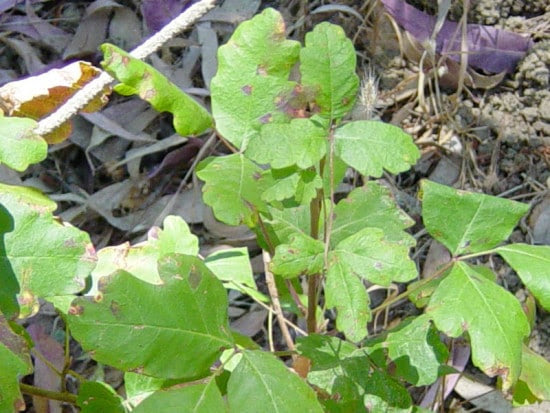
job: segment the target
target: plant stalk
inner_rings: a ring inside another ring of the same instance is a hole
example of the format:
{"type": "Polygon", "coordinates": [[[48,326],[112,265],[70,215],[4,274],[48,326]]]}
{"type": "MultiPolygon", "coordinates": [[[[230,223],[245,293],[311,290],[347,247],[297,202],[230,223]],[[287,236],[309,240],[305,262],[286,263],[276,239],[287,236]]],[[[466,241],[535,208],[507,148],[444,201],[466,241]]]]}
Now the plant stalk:
{"type": "MultiPolygon", "coordinates": [[[[308,334],[315,333],[317,329],[316,314],[318,281],[320,277],[319,273],[308,277],[308,304],[307,317],[306,321],[308,334]]],[[[316,198],[310,203],[310,234],[313,239],[318,239],[319,233],[319,222],[321,209],[322,195],[322,191],[318,189],[316,198]]]]}
{"type": "Polygon", "coordinates": [[[67,392],[58,392],[44,389],[30,385],[21,383],[19,385],[21,392],[30,395],[42,397],[53,400],[56,400],[69,403],[75,405],[77,404],[77,395],[67,392]]]}

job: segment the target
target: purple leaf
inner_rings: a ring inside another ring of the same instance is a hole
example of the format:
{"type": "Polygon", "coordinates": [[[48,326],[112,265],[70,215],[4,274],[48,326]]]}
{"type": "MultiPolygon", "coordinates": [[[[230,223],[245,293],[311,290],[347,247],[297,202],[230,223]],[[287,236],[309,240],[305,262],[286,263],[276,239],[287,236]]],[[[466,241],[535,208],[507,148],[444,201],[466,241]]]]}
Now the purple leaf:
{"type": "Polygon", "coordinates": [[[198,0],[143,0],[142,3],[141,10],[147,26],[151,32],[155,32],[159,30],[163,27],[183,11],[188,8],[198,0]]]}
{"type": "MultiPolygon", "coordinates": [[[[467,24],[467,32],[468,64],[474,67],[495,73],[506,71],[513,72],[518,61],[522,58],[533,43],[531,39],[509,31],[495,28],[490,26],[475,24],[467,24]]],[[[436,17],[425,13],[409,5],[402,0],[381,0],[389,14],[406,30],[420,42],[427,40],[432,34],[436,21],[436,17]]],[[[446,20],[436,38],[436,52],[442,55],[446,55],[456,61],[460,61],[461,45],[461,34],[459,24],[446,20]]]]}

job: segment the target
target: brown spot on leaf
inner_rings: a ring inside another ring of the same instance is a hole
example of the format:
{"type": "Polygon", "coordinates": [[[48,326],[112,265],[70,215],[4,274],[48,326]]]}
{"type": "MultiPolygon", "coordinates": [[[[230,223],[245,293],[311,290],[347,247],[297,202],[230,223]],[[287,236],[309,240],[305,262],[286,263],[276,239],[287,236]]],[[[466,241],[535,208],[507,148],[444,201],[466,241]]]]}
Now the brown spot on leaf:
{"type": "Polygon", "coordinates": [[[157,93],[156,92],[154,89],[148,89],[141,93],[140,92],[140,97],[145,100],[150,100],[155,97],[157,93]]]}
{"type": "Polygon", "coordinates": [[[84,307],[80,305],[71,305],[68,311],[69,314],[77,316],[82,315],[84,311],[84,307]]]}
{"type": "Polygon", "coordinates": [[[491,367],[485,370],[486,374],[491,377],[498,376],[504,377],[504,378],[508,376],[509,372],[509,368],[505,366],[500,365],[496,365],[498,366],[491,367]]]}
{"type": "Polygon", "coordinates": [[[256,73],[261,76],[264,77],[266,77],[268,74],[267,69],[262,65],[258,65],[256,73]]]}
{"type": "Polygon", "coordinates": [[[263,124],[267,124],[267,123],[271,122],[272,118],[272,114],[268,113],[260,117],[259,121],[263,124]]]}
{"type": "Polygon", "coordinates": [[[123,56],[121,60],[121,61],[124,66],[128,66],[130,62],[130,58],[126,56],[123,56]]]}
{"type": "Polygon", "coordinates": [[[99,303],[99,302],[103,301],[103,297],[104,297],[102,293],[100,292],[98,292],[94,297],[94,301],[99,303]]]}
{"type": "Polygon", "coordinates": [[[202,279],[202,276],[195,266],[193,265],[190,272],[188,277],[188,281],[190,286],[193,290],[196,290],[200,283],[202,279]]]}
{"type": "Polygon", "coordinates": [[[250,96],[252,92],[253,88],[251,85],[246,85],[242,87],[241,90],[245,95],[250,96]]]}
{"type": "Polygon", "coordinates": [[[120,306],[118,302],[114,300],[112,300],[110,305],[110,309],[114,316],[118,316],[118,315],[120,311],[120,306]]]}
{"type": "Polygon", "coordinates": [[[259,181],[257,180],[261,179],[261,174],[258,172],[254,172],[253,177],[254,180],[259,181]]]}

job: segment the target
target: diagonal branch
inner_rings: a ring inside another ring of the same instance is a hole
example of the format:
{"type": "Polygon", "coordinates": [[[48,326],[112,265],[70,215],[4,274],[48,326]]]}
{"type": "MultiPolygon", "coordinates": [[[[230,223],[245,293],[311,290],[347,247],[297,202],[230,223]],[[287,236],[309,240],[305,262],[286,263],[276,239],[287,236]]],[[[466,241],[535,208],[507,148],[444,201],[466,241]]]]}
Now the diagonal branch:
{"type": "MultiPolygon", "coordinates": [[[[38,122],[37,127],[34,132],[39,135],[44,135],[51,132],[59,126],[68,120],[84,107],[99,94],[115,79],[106,72],[102,72],[100,76],[90,82],[78,91],[59,108],[47,117],[38,122]]],[[[160,30],[130,53],[135,58],[142,59],[155,52],[165,43],[182,31],[190,27],[207,12],[215,6],[216,0],[202,0],[188,8],[160,30]]]]}

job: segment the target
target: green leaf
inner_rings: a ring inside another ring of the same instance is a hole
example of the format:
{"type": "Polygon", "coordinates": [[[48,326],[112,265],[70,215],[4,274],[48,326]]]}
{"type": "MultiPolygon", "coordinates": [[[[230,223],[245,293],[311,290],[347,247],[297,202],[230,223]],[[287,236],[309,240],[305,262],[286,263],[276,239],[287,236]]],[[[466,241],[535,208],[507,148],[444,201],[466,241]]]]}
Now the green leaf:
{"type": "Polygon", "coordinates": [[[122,370],[142,373],[163,378],[193,378],[204,375],[224,349],[233,345],[228,325],[226,292],[221,283],[199,258],[175,254],[166,256],[159,261],[159,271],[163,285],[153,285],[140,280],[126,272],[120,271],[101,280],[99,294],[93,299],[79,298],[74,301],[68,317],[69,325],[74,337],[80,342],[85,350],[92,351],[94,359],[122,370]]]}
{"type": "Polygon", "coordinates": [[[316,171],[310,169],[306,170],[301,170],[296,167],[290,167],[283,169],[269,169],[264,172],[262,177],[266,182],[266,189],[262,195],[262,199],[267,202],[282,201],[293,199],[298,205],[309,205],[312,200],[317,196],[317,190],[323,186],[323,181],[316,171]]]}
{"type": "Polygon", "coordinates": [[[260,135],[256,138],[250,141],[247,147],[246,154],[250,158],[260,164],[270,164],[272,168],[280,169],[295,165],[302,169],[306,169],[317,164],[326,153],[326,142],[328,133],[326,129],[316,124],[307,118],[294,119],[289,123],[272,123],[264,125],[260,130],[260,135]]]}
{"type": "Polygon", "coordinates": [[[365,186],[356,188],[349,193],[347,197],[339,202],[334,209],[335,218],[331,235],[331,245],[335,245],[366,227],[375,227],[383,230],[386,238],[391,241],[403,241],[406,245],[415,246],[415,239],[403,230],[415,224],[413,220],[397,206],[388,188],[374,181],[369,181],[365,186]]]}
{"type": "Polygon", "coordinates": [[[124,386],[126,393],[126,397],[129,403],[135,406],[156,391],[164,387],[174,380],[168,379],[162,379],[130,372],[126,372],[124,375],[124,386]]]}
{"type": "Polygon", "coordinates": [[[81,413],[124,413],[125,410],[122,404],[122,399],[108,384],[101,382],[84,381],[80,386],[78,395],[77,404],[81,409],[81,413]]]}
{"type": "Polygon", "coordinates": [[[0,375],[0,412],[6,412],[19,411],[24,410],[25,403],[19,389],[19,379],[26,375],[32,373],[32,365],[29,346],[24,338],[14,332],[10,327],[4,316],[0,312],[0,365],[2,368],[0,375]]]}
{"type": "MultiPolygon", "coordinates": [[[[526,385],[530,393],[539,400],[550,400],[550,362],[524,345],[522,349],[522,369],[518,384],[522,383],[526,385]]],[[[514,401],[519,402],[524,402],[517,395],[517,385],[514,394],[514,401]]]]}
{"type": "Polygon", "coordinates": [[[449,274],[443,279],[430,299],[426,312],[433,320],[438,329],[451,337],[460,337],[465,331],[469,334],[472,350],[472,359],[474,364],[490,376],[498,375],[504,377],[503,387],[506,391],[515,383],[519,376],[521,368],[521,348],[523,340],[529,333],[529,324],[519,302],[513,295],[484,276],[465,263],[457,262],[449,274]]]}
{"type": "Polygon", "coordinates": [[[9,117],[0,116],[0,138],[1,142],[0,149],[0,164],[4,164],[11,168],[21,172],[25,170],[30,164],[34,164],[44,160],[47,156],[47,142],[41,137],[32,132],[37,127],[37,122],[29,118],[9,117]]]}
{"type": "Polygon", "coordinates": [[[359,81],[356,71],[356,53],[351,40],[347,38],[343,29],[339,26],[324,22],[319,24],[310,32],[305,35],[305,46],[300,53],[300,71],[302,76],[301,80],[302,84],[319,90],[314,102],[321,108],[320,114],[333,121],[341,119],[351,110],[355,102],[359,81]]]}
{"type": "Polygon", "coordinates": [[[151,66],[138,59],[134,58],[123,50],[111,44],[105,43],[100,48],[105,58],[101,63],[104,69],[122,83],[123,87],[115,87],[116,91],[124,95],[138,94],[140,98],[147,101],[159,112],[170,112],[173,116],[173,124],[177,133],[183,136],[200,134],[214,125],[209,112],[158,71],[151,66]]]}
{"type": "Polygon", "coordinates": [[[216,123],[217,130],[230,142],[238,148],[245,147],[249,141],[258,136],[260,127],[267,123],[279,123],[288,120],[290,99],[297,85],[287,80],[292,67],[297,61],[300,48],[300,43],[285,39],[285,26],[281,15],[273,9],[268,8],[254,18],[239,25],[227,44],[218,48],[218,72],[211,82],[212,110],[216,123]]]}
{"type": "Polygon", "coordinates": [[[446,360],[448,356],[448,351],[446,347],[439,338],[439,334],[433,327],[428,316],[424,315],[415,318],[406,320],[400,324],[398,328],[389,332],[382,345],[388,352],[388,356],[392,359],[396,366],[396,373],[410,383],[416,386],[422,386],[434,383],[438,377],[438,371],[440,367],[446,360]]]}
{"type": "Polygon", "coordinates": [[[230,410],[242,413],[264,411],[269,412],[287,413],[323,412],[312,389],[294,373],[290,371],[283,363],[270,353],[259,351],[243,350],[241,360],[231,375],[227,387],[230,410]]]}
{"type": "Polygon", "coordinates": [[[373,177],[381,177],[384,169],[392,173],[400,173],[408,170],[419,159],[420,154],[411,137],[396,126],[378,121],[354,121],[337,128],[334,134],[335,144],[335,152],[342,160],[362,174],[373,177]]]}
{"type": "Polygon", "coordinates": [[[430,234],[448,248],[453,256],[484,251],[493,248],[507,239],[520,219],[529,209],[529,205],[497,197],[463,191],[429,181],[423,179],[421,183],[422,199],[422,214],[425,227],[430,234]]]}
{"type": "MultiPolygon", "coordinates": [[[[364,404],[368,411],[374,413],[401,412],[406,413],[412,406],[412,401],[410,396],[406,389],[397,381],[385,372],[378,370],[374,370],[370,375],[364,378],[360,376],[356,381],[363,382],[362,387],[367,391],[364,400],[364,404]]],[[[356,376],[361,375],[361,371],[355,368],[356,376]]]]}
{"type": "Polygon", "coordinates": [[[339,382],[346,373],[345,366],[342,362],[345,358],[352,357],[357,348],[356,346],[337,337],[333,337],[319,334],[311,334],[297,339],[297,349],[298,353],[308,358],[311,362],[311,369],[308,374],[308,382],[332,395],[337,389],[339,382]]]}
{"type": "Polygon", "coordinates": [[[181,217],[173,216],[167,216],[163,223],[163,229],[156,227],[149,229],[147,241],[132,246],[127,242],[117,246],[105,247],[97,252],[98,260],[97,265],[92,272],[92,287],[86,295],[96,295],[98,280],[102,277],[110,275],[118,270],[123,270],[144,281],[154,284],[162,283],[157,267],[158,260],[167,255],[175,253],[197,256],[199,250],[197,237],[191,233],[189,227],[181,217]]]}
{"type": "Polygon", "coordinates": [[[205,203],[211,206],[217,219],[229,225],[236,225],[245,224],[251,227],[256,226],[257,216],[257,211],[265,211],[267,207],[261,196],[263,189],[261,180],[262,170],[256,165],[241,154],[234,154],[226,156],[208,158],[200,163],[197,168],[197,176],[205,182],[203,189],[205,203]]]}
{"type": "Polygon", "coordinates": [[[154,393],[137,406],[132,412],[135,413],[148,413],[153,412],[157,413],[188,412],[198,413],[199,412],[209,413],[214,412],[225,412],[226,408],[220,392],[216,385],[216,381],[211,379],[206,383],[200,383],[181,387],[159,390],[154,393]]]}
{"type": "Polygon", "coordinates": [[[309,383],[323,390],[330,395],[339,395],[324,401],[325,406],[327,411],[334,412],[360,411],[364,410],[363,397],[361,389],[348,374],[348,365],[344,360],[352,355],[357,349],[354,345],[338,338],[316,334],[311,334],[305,337],[298,338],[297,345],[297,351],[311,361],[311,368],[307,377],[309,383]]]}
{"type": "Polygon", "coordinates": [[[257,288],[254,278],[247,247],[241,248],[235,248],[219,250],[209,255],[204,261],[207,267],[221,280],[225,282],[231,282],[248,286],[255,289],[257,288]]]}
{"type": "Polygon", "coordinates": [[[543,308],[550,312],[550,246],[538,246],[522,244],[512,244],[497,248],[497,251],[518,274],[524,284],[533,294],[537,299],[543,308]]]}
{"type": "Polygon", "coordinates": [[[374,399],[380,399],[384,401],[388,410],[376,410],[382,412],[400,408],[404,409],[411,406],[411,399],[406,389],[390,376],[376,368],[372,368],[372,362],[363,349],[357,349],[352,345],[337,338],[317,335],[311,335],[298,339],[297,348],[298,352],[309,358],[313,364],[308,376],[308,381],[333,396],[326,405],[330,411],[365,411],[365,406],[374,399]]]}
{"type": "Polygon", "coordinates": [[[0,274],[2,274],[2,292],[0,296],[0,309],[9,319],[17,314],[17,301],[20,305],[21,317],[28,316],[39,310],[38,297],[45,298],[78,293],[85,287],[85,279],[95,265],[95,252],[89,238],[88,234],[70,225],[59,222],[52,214],[57,205],[35,189],[0,184],[0,233],[3,233],[3,242],[0,242],[0,274]]]}
{"type": "Polygon", "coordinates": [[[337,262],[345,268],[348,273],[361,277],[377,285],[389,286],[392,281],[402,282],[409,281],[417,276],[416,264],[409,257],[409,246],[403,243],[388,240],[380,228],[365,228],[340,242],[330,254],[329,267],[337,262]]]}
{"type": "Polygon", "coordinates": [[[336,259],[329,264],[325,285],[325,298],[327,308],[336,308],[337,312],[336,325],[338,330],[343,332],[350,341],[357,342],[363,339],[367,334],[367,323],[371,318],[371,314],[369,306],[370,300],[362,281],[354,274],[349,271],[349,267],[340,260],[336,259]]]}
{"type": "Polygon", "coordinates": [[[296,277],[300,275],[314,275],[320,273],[324,264],[323,260],[324,246],[323,242],[314,239],[303,234],[298,233],[291,236],[289,243],[278,245],[275,250],[271,265],[271,269],[273,273],[288,278],[296,277]]]}
{"type": "Polygon", "coordinates": [[[310,214],[309,205],[302,205],[294,208],[285,208],[280,210],[275,208],[269,208],[271,218],[265,218],[264,221],[269,226],[274,245],[283,244],[289,244],[291,236],[297,233],[308,235],[310,234],[310,214]]]}

